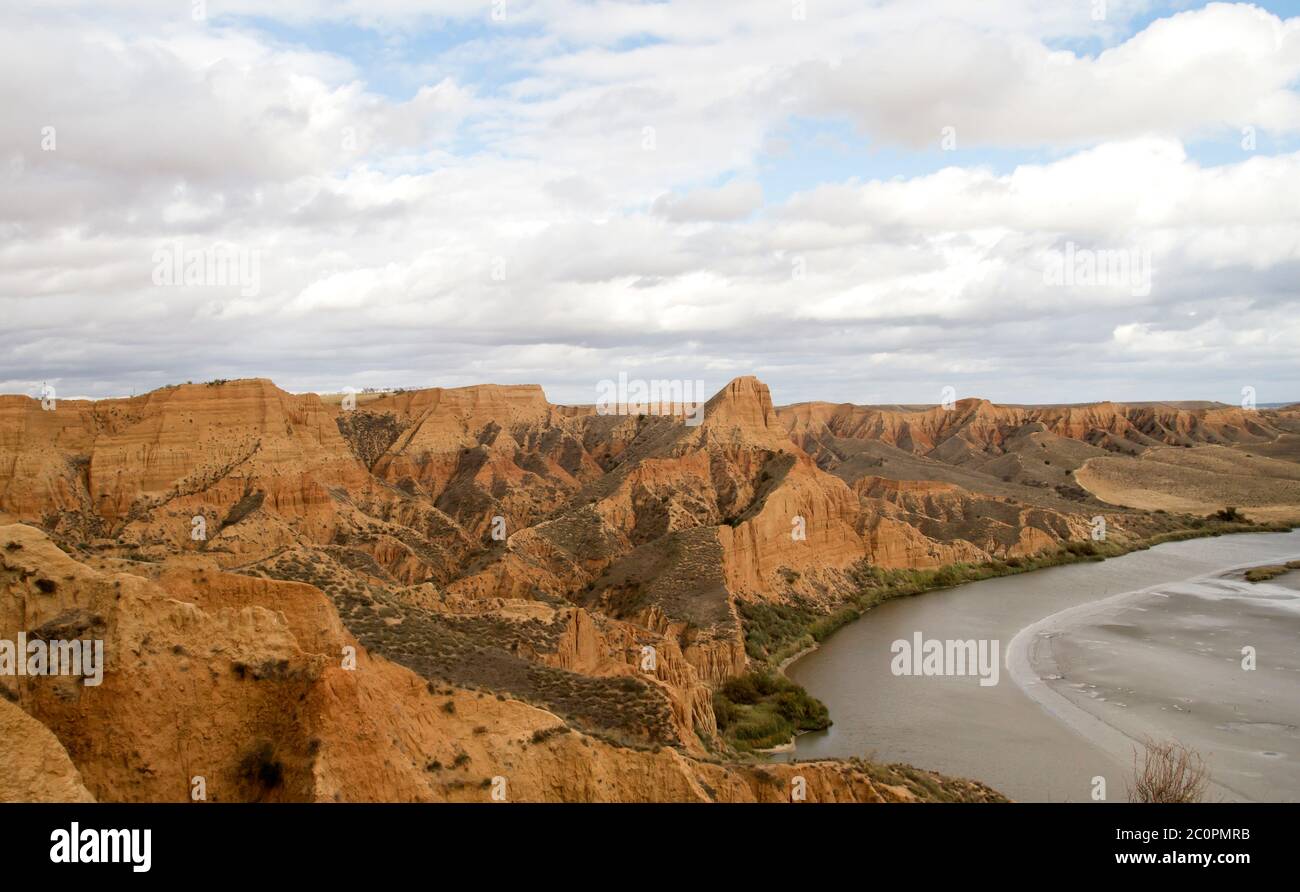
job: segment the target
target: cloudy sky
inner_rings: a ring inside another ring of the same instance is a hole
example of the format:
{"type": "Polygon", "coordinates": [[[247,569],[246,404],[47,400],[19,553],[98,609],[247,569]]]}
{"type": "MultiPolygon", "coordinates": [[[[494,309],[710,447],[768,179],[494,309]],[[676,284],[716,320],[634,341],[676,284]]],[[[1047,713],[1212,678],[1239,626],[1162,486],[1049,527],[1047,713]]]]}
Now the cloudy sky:
{"type": "Polygon", "coordinates": [[[937,402],[944,387],[1008,403],[1143,399],[1239,399],[1249,385],[1263,402],[1300,400],[1300,3],[1233,4],[1134,0],[667,0],[647,4],[620,0],[6,0],[0,21],[0,392],[117,396],[188,380],[264,376],[291,390],[536,382],[557,402],[594,402],[599,380],[618,377],[700,380],[712,391],[737,374],[758,374],[779,401],[937,402]]]}

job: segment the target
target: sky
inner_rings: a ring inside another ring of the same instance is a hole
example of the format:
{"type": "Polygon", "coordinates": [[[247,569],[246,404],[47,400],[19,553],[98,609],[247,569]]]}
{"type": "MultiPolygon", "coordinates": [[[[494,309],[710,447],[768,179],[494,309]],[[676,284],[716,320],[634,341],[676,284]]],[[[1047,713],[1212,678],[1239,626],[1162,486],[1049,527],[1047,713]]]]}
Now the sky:
{"type": "Polygon", "coordinates": [[[1300,2],[1233,4],[1142,0],[660,0],[257,0],[9,0],[0,7],[0,392],[105,398],[216,378],[268,377],[290,392],[537,382],[554,402],[591,403],[609,379],[679,380],[713,392],[739,374],[767,381],[777,402],[935,403],[952,393],[1010,403],[1209,399],[1238,404],[1247,390],[1260,403],[1300,401],[1300,2]]]}

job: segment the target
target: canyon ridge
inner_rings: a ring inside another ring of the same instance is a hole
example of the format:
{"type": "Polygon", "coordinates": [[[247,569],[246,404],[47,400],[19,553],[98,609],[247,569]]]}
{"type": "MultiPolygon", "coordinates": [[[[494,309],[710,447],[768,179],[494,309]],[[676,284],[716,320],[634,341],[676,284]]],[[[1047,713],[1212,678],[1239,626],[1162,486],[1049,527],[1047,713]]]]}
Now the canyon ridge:
{"type": "Polygon", "coordinates": [[[537,385],[487,385],[333,395],[289,394],[263,378],[179,385],[124,399],[42,401],[0,395],[0,639],[103,640],[103,683],[89,687],[76,677],[0,675],[0,737],[11,756],[0,769],[0,801],[190,801],[198,778],[209,801],[790,801],[794,789],[809,801],[1001,800],[982,783],[867,760],[767,763],[760,753],[835,718],[781,674],[782,664],[886,598],[1067,561],[1093,560],[1174,538],[1286,527],[1300,519],[1300,406],[1253,410],[1205,402],[1014,406],[967,398],[946,406],[775,405],[766,384],[748,375],[731,381],[701,407],[698,418],[551,404],[537,385]]]}

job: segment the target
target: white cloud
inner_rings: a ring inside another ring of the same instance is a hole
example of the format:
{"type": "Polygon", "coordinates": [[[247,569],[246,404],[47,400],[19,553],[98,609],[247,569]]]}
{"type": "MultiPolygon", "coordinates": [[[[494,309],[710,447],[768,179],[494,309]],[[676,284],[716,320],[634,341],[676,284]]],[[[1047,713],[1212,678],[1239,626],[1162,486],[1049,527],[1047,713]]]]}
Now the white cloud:
{"type": "Polygon", "coordinates": [[[754,182],[735,180],[716,188],[695,190],[684,195],[663,195],[656,199],[653,205],[653,212],[676,222],[709,221],[731,221],[743,219],[762,206],[763,198],[761,186],[754,182]]]}
{"type": "Polygon", "coordinates": [[[1219,5],[1159,20],[1131,37],[1122,24],[1146,5],[1115,3],[1101,27],[1086,16],[1086,4],[819,1],[797,22],[783,4],[580,4],[562,0],[509,3],[506,19],[442,54],[418,50],[422,27],[491,24],[484,3],[408,4],[212,4],[213,21],[194,24],[171,3],[141,1],[113,8],[65,3],[0,11],[0,311],[8,323],[0,379],[58,379],[77,391],[142,390],[168,381],[260,374],[295,388],[523,379],[549,384],[556,398],[588,399],[591,383],[625,367],[720,385],[735,372],[771,372],[779,399],[927,400],[944,384],[1006,400],[1216,396],[1239,369],[1300,391],[1293,338],[1300,270],[1300,153],[1242,153],[1215,167],[1198,162],[1190,140],[1250,123],[1266,134],[1295,132],[1300,18],[1284,21],[1253,7],[1219,5]],[[780,202],[765,194],[763,155],[775,132],[800,114],[850,116],[874,142],[927,145],[951,124],[961,144],[1050,148],[1050,158],[1005,172],[975,165],[892,179],[809,173],[816,185],[780,202]],[[171,239],[200,247],[222,241],[261,256],[261,291],[151,286],[151,254],[171,239]],[[1150,249],[1155,267],[1149,296],[1119,284],[1046,286],[1044,257],[1069,242],[1086,249],[1150,249]],[[387,68],[345,46],[307,48],[228,16],[241,10],[294,25],[316,15],[377,28],[387,68]],[[395,70],[424,79],[395,94],[379,83],[395,70]],[[1058,48],[1093,37],[1109,48],[1093,56],[1058,48]],[[41,127],[56,126],[57,150],[41,151],[41,127]],[[526,80],[493,82],[507,68],[526,80]]]}
{"type": "Polygon", "coordinates": [[[1131,39],[1091,57],[1053,48],[1032,35],[992,32],[978,23],[939,19],[917,31],[879,34],[853,54],[832,61],[812,60],[793,68],[789,85],[809,112],[847,114],[874,137],[915,147],[938,146],[944,128],[954,128],[958,146],[1074,146],[1101,140],[1156,135],[1186,138],[1240,131],[1244,127],[1284,133],[1300,132],[1300,99],[1292,88],[1300,74],[1300,19],[1283,20],[1254,6],[1213,4],[1157,21],[1131,39]]]}

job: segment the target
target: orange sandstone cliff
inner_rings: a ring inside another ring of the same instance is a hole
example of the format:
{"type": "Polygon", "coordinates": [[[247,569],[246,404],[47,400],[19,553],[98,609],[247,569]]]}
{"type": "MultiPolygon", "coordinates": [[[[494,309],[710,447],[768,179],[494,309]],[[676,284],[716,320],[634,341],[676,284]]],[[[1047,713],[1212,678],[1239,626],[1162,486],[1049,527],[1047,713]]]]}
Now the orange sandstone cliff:
{"type": "MultiPolygon", "coordinates": [[[[17,755],[0,775],[0,799],[186,800],[199,776],[212,800],[483,800],[504,784],[509,800],[780,800],[797,771],[814,799],[864,801],[924,799],[927,786],[894,769],[837,763],[762,766],[736,760],[714,708],[718,689],[759,667],[745,618],[760,604],[825,615],[851,600],[865,571],[1019,560],[1087,538],[1097,514],[1121,543],[1178,525],[1125,477],[1156,463],[1191,511],[1227,504],[1279,516],[1300,503],[1295,414],[1173,405],[1013,407],[966,399],[949,408],[806,404],[777,408],[763,382],[742,376],[705,403],[699,425],[678,415],[616,414],[550,404],[538,386],[484,386],[357,395],[356,400],[287,393],[262,379],[169,387],[130,399],[59,402],[51,411],[25,396],[0,399],[0,635],[103,639],[108,670],[95,688],[68,678],[1,678],[0,730],[17,755]],[[1242,485],[1242,468],[1268,475],[1267,494],[1242,485]]],[[[954,799],[996,796],[978,785],[943,780],[954,799]]]]}

